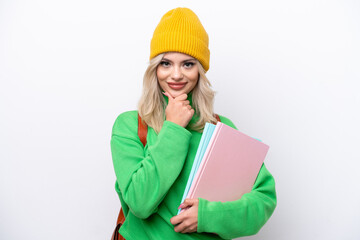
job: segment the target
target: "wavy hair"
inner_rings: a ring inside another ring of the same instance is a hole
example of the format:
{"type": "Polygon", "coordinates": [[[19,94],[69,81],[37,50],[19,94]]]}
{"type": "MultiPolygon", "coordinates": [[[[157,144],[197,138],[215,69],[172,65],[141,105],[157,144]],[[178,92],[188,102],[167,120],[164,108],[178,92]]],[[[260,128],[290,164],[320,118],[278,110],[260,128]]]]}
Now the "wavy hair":
{"type": "MultiPolygon", "coordinates": [[[[167,104],[163,96],[162,91],[158,82],[156,71],[165,53],[162,53],[150,60],[149,66],[144,73],[142,94],[138,106],[138,112],[142,119],[146,124],[154,129],[156,133],[159,133],[165,120],[165,109],[167,104]]],[[[199,72],[199,79],[196,85],[192,91],[192,105],[198,118],[197,122],[189,126],[193,130],[202,132],[206,122],[215,123],[217,121],[214,115],[213,107],[215,92],[211,89],[211,85],[205,74],[205,71],[200,62],[196,60],[199,72]]]]}

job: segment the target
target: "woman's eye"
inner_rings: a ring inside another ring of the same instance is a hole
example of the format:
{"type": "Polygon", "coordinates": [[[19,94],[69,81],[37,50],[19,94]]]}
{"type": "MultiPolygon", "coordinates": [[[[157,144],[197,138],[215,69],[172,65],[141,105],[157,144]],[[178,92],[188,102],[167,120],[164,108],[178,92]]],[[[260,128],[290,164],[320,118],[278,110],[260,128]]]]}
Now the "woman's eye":
{"type": "Polygon", "coordinates": [[[161,64],[160,65],[164,66],[165,67],[169,66],[171,64],[169,62],[163,61],[159,63],[161,64]]]}
{"type": "Polygon", "coordinates": [[[188,63],[184,63],[184,65],[186,68],[190,68],[195,64],[192,62],[186,62],[188,63]]]}

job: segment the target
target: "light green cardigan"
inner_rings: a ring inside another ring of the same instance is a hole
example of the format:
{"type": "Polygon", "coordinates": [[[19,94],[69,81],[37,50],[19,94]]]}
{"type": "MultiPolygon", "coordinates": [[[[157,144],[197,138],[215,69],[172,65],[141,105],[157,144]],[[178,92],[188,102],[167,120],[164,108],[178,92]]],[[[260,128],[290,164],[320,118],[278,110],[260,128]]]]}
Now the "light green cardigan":
{"type": "MultiPolygon", "coordinates": [[[[169,219],[176,215],[192,166],[200,139],[202,134],[180,126],[169,121],[165,121],[161,130],[158,135],[150,126],[148,129],[147,144],[144,148],[137,134],[138,124],[137,111],[129,111],[119,115],[112,128],[111,147],[114,168],[117,180],[115,186],[120,199],[126,220],[119,232],[128,240],[163,239],[175,240],[180,239],[227,239],[256,234],[272,214],[276,206],[275,182],[272,176],[263,164],[251,192],[243,195],[241,199],[229,202],[211,202],[200,198],[198,212],[198,228],[196,233],[184,234],[175,232],[174,228],[169,219]]],[[[234,124],[227,118],[220,116],[221,122],[235,128],[234,124]]],[[[196,121],[194,116],[190,124],[196,121]]]]}

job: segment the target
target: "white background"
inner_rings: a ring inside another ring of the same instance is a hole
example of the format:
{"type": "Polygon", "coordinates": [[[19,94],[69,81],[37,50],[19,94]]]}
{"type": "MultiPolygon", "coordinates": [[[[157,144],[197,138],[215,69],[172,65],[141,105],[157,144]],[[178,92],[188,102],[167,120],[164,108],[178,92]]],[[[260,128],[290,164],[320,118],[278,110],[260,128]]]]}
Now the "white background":
{"type": "Polygon", "coordinates": [[[272,217],[257,235],[246,239],[281,239],[285,240],[322,239],[360,239],[359,147],[360,143],[360,99],[358,93],[360,89],[360,1],[327,1],[313,0],[291,1],[216,1],[123,1],[107,0],[97,1],[73,0],[51,1],[0,0],[0,7],[0,203],[0,239],[8,240],[23,239],[67,239],[110,239],[119,207],[119,201],[114,189],[115,178],[110,151],[111,127],[117,115],[124,111],[136,109],[141,90],[143,74],[148,63],[150,38],[162,15],[170,9],[180,6],[189,7],[198,15],[210,36],[211,64],[208,76],[217,92],[215,111],[230,118],[242,132],[261,139],[272,147],[266,160],[268,168],[275,177],[278,197],[278,205],[272,217]]]}

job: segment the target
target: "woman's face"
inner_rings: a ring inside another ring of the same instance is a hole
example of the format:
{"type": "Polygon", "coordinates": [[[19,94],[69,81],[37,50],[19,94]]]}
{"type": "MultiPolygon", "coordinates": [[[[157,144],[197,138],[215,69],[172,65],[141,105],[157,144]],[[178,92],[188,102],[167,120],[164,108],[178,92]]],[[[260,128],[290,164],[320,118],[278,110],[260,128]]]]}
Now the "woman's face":
{"type": "Polygon", "coordinates": [[[164,92],[168,92],[174,98],[184,93],[188,94],[196,85],[199,78],[199,72],[197,64],[196,59],[186,54],[181,53],[177,52],[169,52],[164,55],[162,60],[157,68],[157,75],[158,81],[160,86],[164,92]]]}

